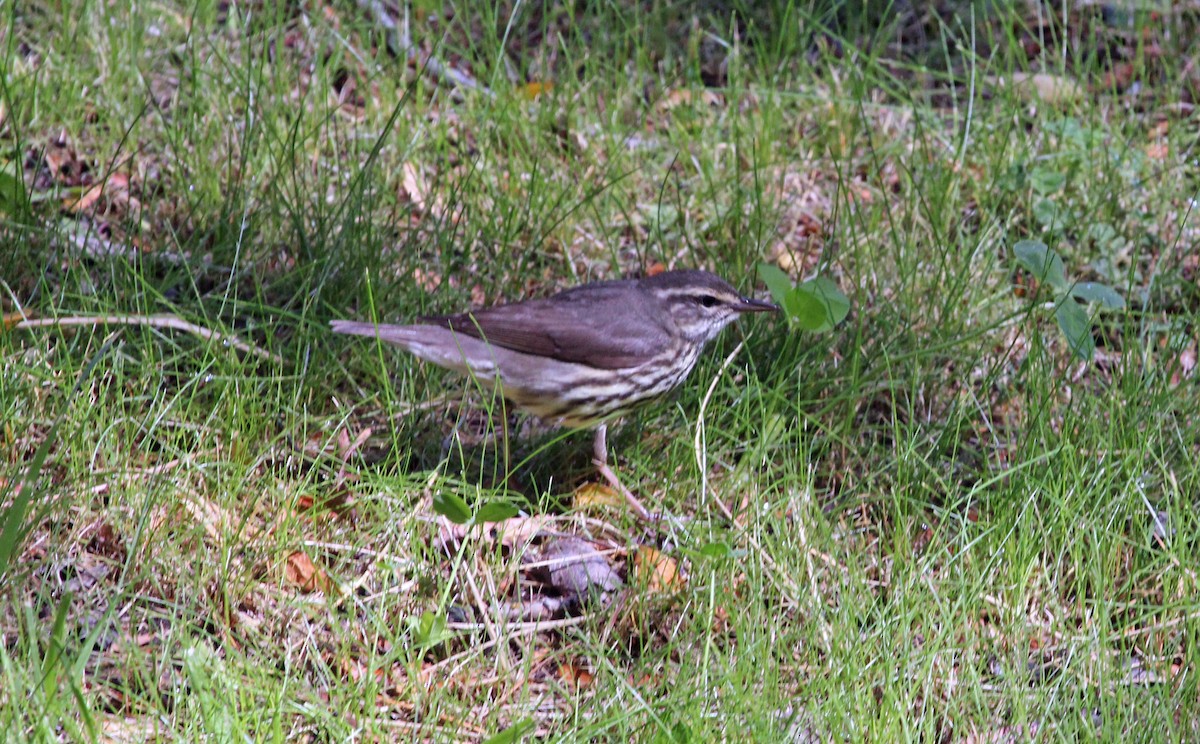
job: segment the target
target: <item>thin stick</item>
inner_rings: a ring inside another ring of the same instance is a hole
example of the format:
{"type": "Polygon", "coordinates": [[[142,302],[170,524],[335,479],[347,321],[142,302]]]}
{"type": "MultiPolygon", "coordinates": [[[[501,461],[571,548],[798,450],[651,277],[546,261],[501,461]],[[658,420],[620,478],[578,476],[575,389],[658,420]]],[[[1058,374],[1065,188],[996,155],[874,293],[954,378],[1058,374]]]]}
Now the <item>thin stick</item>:
{"type": "MultiPolygon", "coordinates": [[[[701,481],[701,502],[703,502],[708,494],[708,487],[705,427],[704,418],[707,408],[716,386],[726,370],[744,347],[744,341],[740,341],[732,351],[724,360],[717,373],[713,378],[700,404],[694,441],[694,452],[696,461],[700,471],[701,481]]],[[[733,516],[730,511],[719,499],[715,499],[728,520],[733,521],[733,516]]]]}
{"type": "Polygon", "coordinates": [[[393,53],[410,61],[420,70],[422,69],[436,79],[440,79],[449,83],[480,92],[490,97],[495,98],[494,92],[468,74],[444,64],[435,56],[431,54],[422,62],[419,57],[419,51],[412,41],[409,26],[409,7],[405,4],[403,23],[399,24],[391,16],[384,2],[380,0],[358,0],[358,6],[369,11],[376,22],[385,30],[387,44],[393,53]]]}
{"type": "MultiPolygon", "coordinates": [[[[709,494],[704,417],[710,400],[720,379],[735,358],[741,351],[744,345],[742,340],[725,359],[709,386],[702,401],[697,419],[697,427],[694,443],[695,457],[701,473],[701,501],[709,494]]],[[[800,589],[792,579],[779,569],[777,563],[746,528],[744,535],[746,540],[762,559],[775,573],[769,575],[784,583],[791,591],[794,602],[801,595],[800,589]]],[[[716,493],[711,493],[712,498],[731,525],[736,525],[737,521],[731,511],[716,493]]],[[[784,589],[777,584],[777,588],[784,589]]]]}
{"type": "Polygon", "coordinates": [[[149,326],[160,328],[169,328],[186,332],[208,340],[220,342],[242,351],[277,362],[282,362],[282,357],[242,341],[235,335],[222,333],[186,321],[173,314],[159,314],[150,316],[128,315],[72,316],[57,318],[44,318],[24,320],[16,324],[15,328],[27,329],[51,327],[118,325],[149,326]]]}
{"type": "MultiPolygon", "coordinates": [[[[583,624],[589,621],[591,616],[584,615],[575,617],[556,620],[509,623],[505,623],[502,628],[509,633],[529,634],[575,626],[583,624]]],[[[451,630],[464,630],[468,631],[487,630],[486,626],[480,623],[458,622],[446,622],[445,627],[451,630]]]]}

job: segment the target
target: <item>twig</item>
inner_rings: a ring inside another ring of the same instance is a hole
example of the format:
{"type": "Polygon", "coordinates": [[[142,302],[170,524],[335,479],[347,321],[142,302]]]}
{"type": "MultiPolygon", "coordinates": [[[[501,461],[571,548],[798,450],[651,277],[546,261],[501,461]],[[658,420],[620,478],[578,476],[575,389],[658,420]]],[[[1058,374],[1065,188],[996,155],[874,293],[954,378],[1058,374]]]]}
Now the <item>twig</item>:
{"type": "MultiPolygon", "coordinates": [[[[701,502],[710,495],[730,524],[736,527],[737,521],[731,511],[715,492],[712,492],[708,482],[705,429],[704,419],[707,408],[718,382],[733,361],[743,348],[745,341],[741,341],[725,359],[710,384],[700,404],[694,441],[694,453],[701,476],[701,502]]],[[[745,539],[774,573],[766,574],[776,582],[776,587],[786,594],[785,588],[779,585],[780,580],[792,593],[791,598],[798,603],[801,592],[797,584],[785,573],[781,571],[774,560],[747,529],[744,533],[745,539]]],[[[811,572],[811,559],[809,567],[811,572]]]]}
{"type": "MultiPolygon", "coordinates": [[[[708,487],[705,427],[704,418],[708,405],[719,381],[729,366],[745,346],[742,340],[725,359],[718,371],[714,376],[701,402],[697,420],[696,431],[694,439],[694,450],[696,461],[700,471],[701,484],[700,501],[704,501],[708,495],[708,487]]],[[[727,518],[733,521],[733,516],[729,509],[718,499],[716,499],[721,510],[727,518]]]]}
{"type": "Polygon", "coordinates": [[[474,600],[479,611],[479,615],[483,620],[483,625],[489,636],[494,641],[498,641],[500,637],[495,624],[491,620],[489,606],[485,601],[479,589],[474,577],[474,572],[472,566],[468,565],[464,569],[463,573],[472,597],[474,600]]]}
{"type": "Polygon", "coordinates": [[[24,329],[52,327],[119,325],[149,326],[159,328],[169,328],[186,332],[208,340],[220,342],[242,351],[270,360],[281,363],[282,359],[277,355],[242,341],[232,334],[224,334],[186,321],[172,314],[159,314],[150,316],[128,315],[72,316],[57,318],[44,318],[24,320],[16,324],[15,328],[24,329]]]}
{"type": "MultiPolygon", "coordinates": [[[[502,626],[503,630],[513,633],[522,634],[529,634],[575,626],[589,622],[590,616],[584,615],[565,619],[529,622],[507,623],[502,626]]],[[[445,625],[446,629],[472,631],[487,630],[486,626],[480,623],[458,622],[447,622],[445,625]]]]}
{"type": "Polygon", "coordinates": [[[440,79],[451,84],[478,91],[490,97],[496,96],[488,87],[480,83],[468,74],[447,66],[431,54],[423,62],[418,59],[418,50],[412,43],[408,20],[408,7],[404,9],[404,22],[401,26],[394,20],[385,4],[382,0],[358,0],[359,7],[369,11],[378,25],[385,29],[388,45],[394,54],[404,57],[436,79],[440,79]]]}

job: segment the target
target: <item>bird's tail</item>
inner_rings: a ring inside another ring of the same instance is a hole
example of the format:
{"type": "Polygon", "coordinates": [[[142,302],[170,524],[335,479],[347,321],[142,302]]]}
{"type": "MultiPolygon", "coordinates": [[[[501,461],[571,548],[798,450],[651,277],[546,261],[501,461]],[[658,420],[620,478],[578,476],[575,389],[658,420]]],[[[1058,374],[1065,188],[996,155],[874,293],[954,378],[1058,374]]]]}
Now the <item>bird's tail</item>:
{"type": "Polygon", "coordinates": [[[385,329],[373,323],[343,320],[335,320],[331,322],[331,327],[334,332],[338,333],[371,337],[375,337],[383,332],[385,329]]]}

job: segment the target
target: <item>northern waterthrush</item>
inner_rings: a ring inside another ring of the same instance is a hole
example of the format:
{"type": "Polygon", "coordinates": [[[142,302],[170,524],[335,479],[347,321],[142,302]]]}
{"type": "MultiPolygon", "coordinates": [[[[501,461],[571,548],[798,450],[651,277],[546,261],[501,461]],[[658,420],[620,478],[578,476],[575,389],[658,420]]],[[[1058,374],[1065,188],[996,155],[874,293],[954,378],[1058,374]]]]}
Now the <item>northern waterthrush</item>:
{"type": "Polygon", "coordinates": [[[742,296],[728,282],[704,270],[666,271],[643,279],[589,283],[543,298],[496,306],[454,315],[424,317],[410,325],[376,325],[368,322],[332,321],[334,332],[372,337],[398,345],[424,361],[469,375],[487,388],[496,389],[515,406],[548,421],[574,428],[598,426],[594,452],[598,472],[625,496],[640,517],[649,514],[607,467],[606,422],[671,391],[689,375],[705,345],[742,314],[778,310],[774,304],[742,296]]]}

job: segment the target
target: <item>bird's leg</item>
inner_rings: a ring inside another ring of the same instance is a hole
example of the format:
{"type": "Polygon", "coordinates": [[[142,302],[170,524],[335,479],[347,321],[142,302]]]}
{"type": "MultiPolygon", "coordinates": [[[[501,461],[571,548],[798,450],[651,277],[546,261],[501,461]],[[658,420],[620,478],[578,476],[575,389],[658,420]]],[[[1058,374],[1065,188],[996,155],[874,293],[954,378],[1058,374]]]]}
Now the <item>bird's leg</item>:
{"type": "Polygon", "coordinates": [[[511,471],[510,454],[510,430],[507,406],[501,404],[501,429],[503,468],[503,476],[505,484],[508,485],[512,475],[511,471]]]}
{"type": "Polygon", "coordinates": [[[654,517],[641,503],[618,479],[615,473],[608,467],[607,460],[606,425],[601,423],[597,430],[594,442],[594,455],[593,464],[597,467],[598,473],[608,484],[623,496],[636,516],[645,521],[653,521],[654,517]]]}

